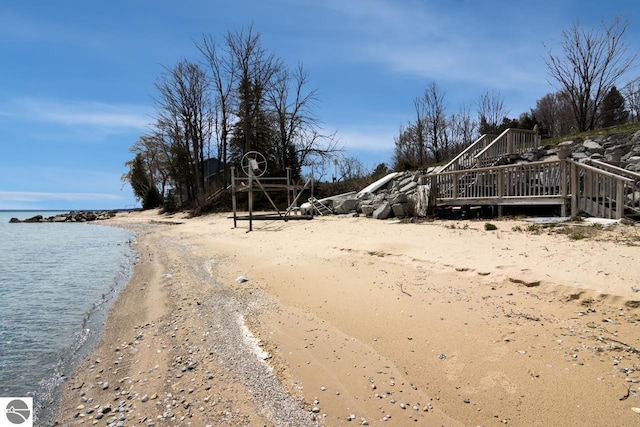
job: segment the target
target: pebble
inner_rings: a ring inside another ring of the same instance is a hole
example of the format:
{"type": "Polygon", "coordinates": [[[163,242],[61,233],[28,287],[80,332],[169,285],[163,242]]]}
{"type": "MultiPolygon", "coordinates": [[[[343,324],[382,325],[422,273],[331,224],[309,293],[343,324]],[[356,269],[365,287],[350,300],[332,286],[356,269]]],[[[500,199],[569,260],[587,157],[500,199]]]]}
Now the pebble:
{"type": "Polygon", "coordinates": [[[102,389],[105,390],[109,388],[109,384],[108,382],[104,382],[102,385],[102,389]]]}
{"type": "Polygon", "coordinates": [[[631,410],[639,414],[640,414],[640,407],[632,407],[631,410]]]}

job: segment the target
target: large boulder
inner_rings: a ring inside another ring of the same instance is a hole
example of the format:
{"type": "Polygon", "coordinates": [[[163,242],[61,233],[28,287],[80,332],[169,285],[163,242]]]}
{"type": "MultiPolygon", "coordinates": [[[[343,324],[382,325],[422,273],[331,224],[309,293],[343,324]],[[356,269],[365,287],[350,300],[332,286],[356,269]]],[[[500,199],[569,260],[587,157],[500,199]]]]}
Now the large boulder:
{"type": "Polygon", "coordinates": [[[336,214],[347,214],[351,212],[356,211],[359,201],[357,198],[346,198],[333,201],[335,202],[333,207],[336,214]]]}
{"type": "Polygon", "coordinates": [[[375,206],[374,206],[370,204],[364,204],[362,205],[361,206],[361,210],[363,214],[367,217],[372,217],[375,210],[376,210],[375,206]]]}
{"type": "Polygon", "coordinates": [[[32,217],[24,220],[25,223],[31,223],[42,222],[43,220],[43,216],[41,215],[36,215],[32,217]]]}
{"type": "Polygon", "coordinates": [[[393,194],[389,196],[388,200],[390,204],[405,203],[407,203],[408,199],[408,197],[406,193],[399,192],[393,194]]]}
{"type": "Polygon", "coordinates": [[[371,216],[375,219],[386,219],[390,217],[392,213],[392,209],[390,204],[389,203],[385,201],[384,203],[377,208],[375,210],[371,216]]]}
{"type": "Polygon", "coordinates": [[[404,218],[406,215],[406,209],[407,203],[396,203],[391,205],[394,216],[398,218],[404,218]]]}

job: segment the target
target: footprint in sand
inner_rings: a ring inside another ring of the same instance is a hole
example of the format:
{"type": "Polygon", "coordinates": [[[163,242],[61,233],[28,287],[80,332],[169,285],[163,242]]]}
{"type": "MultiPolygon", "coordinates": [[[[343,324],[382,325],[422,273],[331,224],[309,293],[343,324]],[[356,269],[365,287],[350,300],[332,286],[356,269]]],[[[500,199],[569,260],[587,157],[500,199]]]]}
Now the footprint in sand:
{"type": "Polygon", "coordinates": [[[517,386],[513,384],[504,372],[496,371],[491,371],[484,377],[480,381],[480,388],[485,391],[493,388],[497,386],[502,386],[507,393],[514,394],[517,390],[517,386]]]}
{"type": "Polygon", "coordinates": [[[490,355],[485,359],[489,362],[497,362],[501,360],[508,354],[509,350],[510,349],[506,346],[497,346],[492,349],[492,354],[490,355]]]}
{"type": "Polygon", "coordinates": [[[458,356],[457,352],[447,356],[446,362],[445,373],[446,376],[449,381],[457,381],[460,374],[464,368],[466,364],[458,362],[458,356]]]}

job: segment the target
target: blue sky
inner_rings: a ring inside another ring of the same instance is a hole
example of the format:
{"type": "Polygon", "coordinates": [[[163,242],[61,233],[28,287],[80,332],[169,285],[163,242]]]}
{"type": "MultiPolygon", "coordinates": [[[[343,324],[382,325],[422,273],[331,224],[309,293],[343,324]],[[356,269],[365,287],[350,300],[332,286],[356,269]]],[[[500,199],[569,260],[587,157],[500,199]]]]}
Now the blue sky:
{"type": "MultiPolygon", "coordinates": [[[[315,113],[327,132],[335,131],[348,156],[357,157],[369,169],[381,162],[391,163],[393,142],[400,126],[412,119],[412,99],[421,95],[428,83],[434,80],[443,91],[450,113],[465,105],[475,114],[475,101],[486,90],[499,90],[511,118],[536,106],[534,101],[555,90],[548,80],[543,43],[557,47],[562,29],[567,29],[576,20],[586,27],[598,26],[600,21],[620,14],[630,20],[628,40],[634,49],[640,48],[640,4],[629,1],[540,1],[532,2],[465,0],[193,0],[30,1],[0,3],[0,209],[102,209],[138,206],[129,187],[121,182],[131,145],[147,131],[153,116],[154,84],[164,66],[171,66],[183,59],[199,60],[193,41],[207,34],[220,39],[228,30],[244,30],[251,24],[262,36],[262,46],[292,66],[301,61],[310,74],[309,89],[317,89],[319,101],[315,113]]],[[[636,67],[632,77],[640,74],[636,67]]]]}

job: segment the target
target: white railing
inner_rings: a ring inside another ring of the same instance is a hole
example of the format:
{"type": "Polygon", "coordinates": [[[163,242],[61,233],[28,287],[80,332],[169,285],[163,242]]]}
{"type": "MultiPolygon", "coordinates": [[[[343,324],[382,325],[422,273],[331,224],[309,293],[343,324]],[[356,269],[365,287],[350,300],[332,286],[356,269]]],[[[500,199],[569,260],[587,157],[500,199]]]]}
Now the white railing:
{"type": "Polygon", "coordinates": [[[488,134],[484,134],[475,141],[442,168],[440,172],[443,172],[453,170],[459,170],[470,169],[476,167],[477,163],[475,156],[489,145],[496,137],[496,135],[488,134]]]}
{"type": "MultiPolygon", "coordinates": [[[[637,214],[640,210],[639,201],[637,195],[637,180],[597,167],[581,163],[570,161],[571,167],[571,173],[572,215],[582,211],[596,217],[620,219],[628,212],[637,214]]],[[[606,165],[614,168],[616,166],[606,165]]]]}
{"type": "Polygon", "coordinates": [[[495,164],[507,156],[518,155],[522,154],[532,149],[540,147],[540,137],[537,131],[531,130],[509,128],[504,131],[479,153],[475,157],[477,167],[487,167],[495,164]]]}
{"type": "Polygon", "coordinates": [[[598,217],[620,219],[626,214],[640,215],[640,175],[629,171],[621,172],[614,166],[609,165],[597,167],[568,160],[551,161],[487,167],[438,173],[430,176],[431,195],[432,205],[490,204],[499,206],[509,204],[530,205],[537,204],[560,204],[564,210],[571,201],[571,215],[577,215],[581,212],[598,217]]]}
{"type": "Polygon", "coordinates": [[[567,196],[569,181],[567,174],[567,169],[561,161],[556,161],[525,163],[525,164],[480,168],[462,171],[453,171],[432,175],[432,189],[434,184],[437,191],[436,197],[439,203],[463,199],[491,199],[514,198],[529,199],[539,197],[552,197],[567,196]]]}

